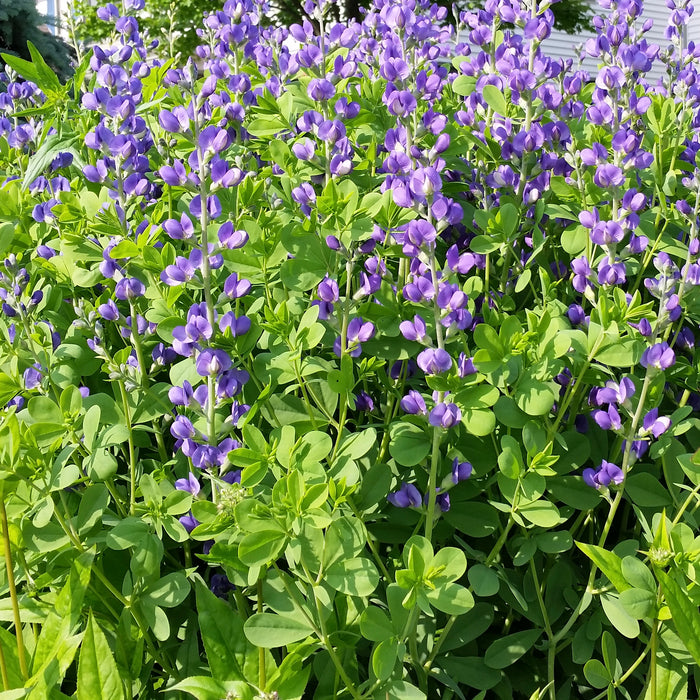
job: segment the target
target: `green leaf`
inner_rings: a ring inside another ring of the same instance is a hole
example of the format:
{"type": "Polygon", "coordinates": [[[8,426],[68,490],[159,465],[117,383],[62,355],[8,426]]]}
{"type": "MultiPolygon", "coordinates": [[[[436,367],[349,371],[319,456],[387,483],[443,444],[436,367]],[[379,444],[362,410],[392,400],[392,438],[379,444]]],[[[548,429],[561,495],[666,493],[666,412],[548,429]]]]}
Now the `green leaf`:
{"type": "Polygon", "coordinates": [[[535,379],[529,376],[525,376],[527,377],[518,383],[515,393],[515,398],[517,406],[525,413],[530,416],[539,416],[549,414],[556,399],[555,393],[549,384],[535,379]]]}
{"type": "Polygon", "coordinates": [[[397,659],[398,646],[394,640],[385,640],[378,643],[373,650],[371,662],[373,671],[379,680],[385,681],[392,675],[397,659]]]}
{"type": "Polygon", "coordinates": [[[596,353],[595,359],[602,364],[612,367],[629,367],[638,364],[644,350],[645,345],[642,341],[631,338],[627,338],[620,340],[616,340],[614,344],[604,347],[596,353]]]}
{"type": "Polygon", "coordinates": [[[602,594],[600,599],[603,610],[606,616],[613,626],[624,636],[630,639],[638,637],[640,630],[638,621],[630,615],[623,606],[618,596],[607,594],[602,594]]]}
{"type": "Polygon", "coordinates": [[[94,700],[98,697],[102,700],[118,700],[124,698],[122,683],[117,666],[106,638],[91,613],[82,643],[78,664],[77,687],[77,700],[94,700]]]}
{"type": "Polygon", "coordinates": [[[424,461],[431,449],[431,440],[425,430],[411,423],[405,422],[393,422],[389,430],[390,436],[389,451],[391,455],[400,465],[408,467],[417,465],[424,461]]]}
{"type": "Polygon", "coordinates": [[[596,659],[590,659],[584,666],[584,674],[586,679],[594,688],[601,689],[607,687],[612,680],[612,678],[608,670],[600,660],[596,659]]]}
{"type": "Polygon", "coordinates": [[[36,70],[37,78],[36,82],[39,88],[45,92],[56,91],[60,91],[62,87],[59,79],[52,69],[48,65],[39,51],[31,41],[27,41],[27,47],[31,56],[33,64],[36,70]]]}
{"type": "Polygon", "coordinates": [[[375,606],[370,606],[365,609],[360,618],[360,629],[363,637],[370,641],[380,642],[388,639],[394,635],[392,623],[386,613],[381,609],[375,606]]]}
{"type": "Polygon", "coordinates": [[[240,616],[224,601],[214,595],[200,579],[195,586],[197,608],[200,633],[211,671],[214,678],[220,681],[231,680],[245,680],[243,668],[249,647],[243,634],[243,626],[240,616]]]}
{"type": "Polygon", "coordinates": [[[656,594],[644,589],[636,588],[629,588],[620,593],[619,598],[620,602],[627,613],[633,618],[638,620],[646,618],[650,618],[655,619],[657,614],[656,594]]]}
{"type": "Polygon", "coordinates": [[[573,539],[570,533],[566,530],[542,533],[536,536],[537,546],[543,552],[549,554],[553,554],[565,552],[569,550],[573,547],[573,539]]]}
{"type": "Polygon", "coordinates": [[[648,686],[643,700],[688,700],[688,668],[682,661],[678,659],[662,645],[657,651],[656,660],[656,669],[657,679],[655,696],[652,697],[650,684],[648,686]]]}
{"type": "Polygon", "coordinates": [[[426,597],[434,607],[443,612],[450,615],[460,615],[469,611],[474,605],[474,598],[468,589],[456,583],[449,583],[434,589],[426,592],[426,597]]]}
{"type": "Polygon", "coordinates": [[[461,75],[457,76],[452,84],[452,88],[456,95],[467,96],[473,93],[476,87],[476,79],[474,76],[461,75]]]}
{"type": "Polygon", "coordinates": [[[344,594],[364,597],[370,595],[375,589],[379,582],[379,575],[374,564],[369,559],[362,557],[336,561],[326,572],[324,581],[334,589],[344,594]]]}
{"type": "Polygon", "coordinates": [[[495,571],[488,567],[482,564],[477,564],[470,567],[468,574],[468,578],[475,594],[481,597],[487,597],[497,594],[500,588],[500,582],[495,571]]]}
{"type": "Polygon", "coordinates": [[[520,507],[517,512],[523,516],[533,524],[541,527],[550,528],[558,525],[561,518],[560,513],[556,506],[550,502],[545,500],[538,500],[520,507]]]}
{"type": "Polygon", "coordinates": [[[657,586],[656,581],[652,573],[644,563],[635,557],[631,556],[626,556],[622,559],[621,566],[621,571],[626,580],[631,586],[648,591],[655,595],[657,590],[657,586]]]}
{"type": "Polygon", "coordinates": [[[256,613],[247,619],[244,625],[245,636],[253,645],[264,648],[276,648],[288,645],[301,640],[313,634],[313,628],[300,616],[293,618],[271,613],[256,613]]]}
{"type": "Polygon", "coordinates": [[[670,505],[672,502],[671,496],[655,477],[647,473],[638,473],[630,475],[626,480],[625,485],[625,493],[635,505],[642,507],[662,507],[670,505]]]}
{"type": "Polygon", "coordinates": [[[700,613],[696,604],[689,597],[686,591],[681,588],[674,578],[658,568],[656,574],[661,585],[661,589],[672,616],[673,622],[678,634],[697,664],[700,664],[700,613]]]}
{"type": "Polygon", "coordinates": [[[177,606],[185,600],[189,594],[190,590],[190,585],[184,573],[180,572],[173,572],[165,576],[147,588],[145,593],[153,603],[161,607],[172,608],[177,606]]]}
{"type": "Polygon", "coordinates": [[[483,87],[482,94],[484,99],[490,108],[491,107],[498,115],[507,116],[507,106],[505,97],[502,90],[493,85],[486,85],[483,87]]]}
{"type": "Polygon", "coordinates": [[[432,584],[436,586],[440,586],[446,583],[451,583],[461,578],[466,570],[467,565],[466,558],[462,550],[454,547],[444,547],[439,550],[430,563],[429,568],[429,577],[432,584]]]}
{"type": "Polygon", "coordinates": [[[621,558],[612,552],[598,546],[579,542],[575,543],[593,562],[611,582],[619,592],[621,592],[631,587],[622,573],[621,558]]]}
{"type": "Polygon", "coordinates": [[[278,556],[285,544],[286,540],[286,535],[279,530],[263,530],[245,535],[240,542],[238,553],[241,562],[248,566],[260,566],[275,560],[278,556]]]}
{"type": "Polygon", "coordinates": [[[484,656],[484,662],[489,668],[496,669],[503,669],[513,664],[525,654],[529,651],[542,634],[542,631],[533,629],[515,633],[495,640],[487,649],[484,656]]]}

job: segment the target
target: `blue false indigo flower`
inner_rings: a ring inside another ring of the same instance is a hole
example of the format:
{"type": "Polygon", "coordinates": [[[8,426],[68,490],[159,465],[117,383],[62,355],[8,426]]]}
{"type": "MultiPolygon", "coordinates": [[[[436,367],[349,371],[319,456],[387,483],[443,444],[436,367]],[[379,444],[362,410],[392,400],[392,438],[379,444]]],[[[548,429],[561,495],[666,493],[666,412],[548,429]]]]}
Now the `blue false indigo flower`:
{"type": "Polygon", "coordinates": [[[317,293],[320,299],[324,302],[331,303],[339,301],[339,287],[337,282],[333,279],[326,276],[319,284],[317,288],[317,293]]]}
{"type": "Polygon", "coordinates": [[[239,279],[237,274],[234,272],[224,281],[224,293],[231,299],[235,299],[243,297],[250,291],[251,285],[250,281],[243,279],[239,279]]]}
{"type": "Polygon", "coordinates": [[[587,288],[592,288],[591,278],[593,271],[589,264],[588,259],[584,256],[572,260],[571,267],[574,274],[572,281],[572,285],[575,290],[582,294],[586,291],[587,288]]]}
{"type": "Polygon", "coordinates": [[[374,409],[374,402],[372,398],[368,393],[364,391],[360,391],[355,398],[355,407],[357,411],[368,412],[372,412],[374,409]]]}
{"type": "Polygon", "coordinates": [[[113,321],[117,320],[120,316],[119,310],[113,300],[109,299],[107,302],[98,306],[97,311],[101,318],[106,320],[113,321]]]}
{"type": "Polygon", "coordinates": [[[456,456],[453,460],[451,475],[450,477],[453,484],[457,484],[470,478],[473,470],[472,464],[468,462],[460,462],[456,456]]]}
{"type": "MultiPolygon", "coordinates": [[[[374,324],[370,322],[364,322],[362,318],[358,317],[351,320],[347,329],[347,353],[352,357],[358,357],[362,351],[361,343],[370,340],[374,335],[376,330],[374,324]]],[[[339,358],[341,355],[341,339],[339,336],[334,343],[334,352],[339,358]]]]}
{"type": "Polygon", "coordinates": [[[237,318],[231,311],[224,314],[219,321],[219,328],[224,334],[229,328],[231,337],[238,337],[248,332],[251,326],[251,322],[250,318],[244,315],[237,318]]]}
{"type": "Polygon", "coordinates": [[[169,389],[168,396],[172,404],[176,406],[189,406],[193,396],[193,388],[189,381],[185,380],[184,379],[182,387],[174,386],[169,389]]]}
{"type": "Polygon", "coordinates": [[[190,511],[188,514],[180,517],[179,521],[183,526],[188,533],[190,533],[200,524],[198,520],[196,520],[190,511]]]}
{"type": "Polygon", "coordinates": [[[624,377],[619,384],[613,381],[608,381],[603,388],[597,388],[591,392],[590,404],[599,406],[606,403],[618,403],[630,407],[629,402],[629,398],[633,396],[636,390],[633,381],[628,377],[624,377]],[[593,391],[595,391],[595,398],[593,398],[593,391]]]}
{"type": "Polygon", "coordinates": [[[608,188],[622,185],[625,180],[625,176],[622,170],[618,167],[612,164],[604,164],[598,166],[594,175],[594,180],[595,184],[602,188],[608,188]]]}
{"type": "Polygon", "coordinates": [[[178,286],[191,280],[195,276],[196,267],[189,259],[181,256],[177,256],[174,264],[168,265],[161,273],[160,278],[162,282],[169,286],[178,286]]]}
{"type": "Polygon", "coordinates": [[[322,101],[324,102],[332,98],[336,92],[333,83],[326,79],[315,79],[317,78],[311,80],[308,86],[307,91],[309,98],[315,101],[322,101]]]}
{"type": "Polygon", "coordinates": [[[583,474],[583,479],[586,484],[593,488],[599,489],[603,487],[607,488],[611,483],[618,485],[622,483],[624,479],[624,475],[621,469],[613,463],[602,460],[601,464],[596,469],[590,468],[584,469],[583,474]]]}
{"type": "Polygon", "coordinates": [[[477,373],[478,371],[474,364],[473,358],[467,357],[465,353],[460,353],[457,363],[458,371],[458,376],[461,378],[477,373]]]}
{"type": "Polygon", "coordinates": [[[591,416],[602,430],[620,430],[622,426],[620,415],[614,405],[612,403],[606,411],[598,409],[592,412],[591,416]]]}
{"type": "Polygon", "coordinates": [[[232,222],[228,221],[219,227],[218,236],[219,240],[222,246],[232,250],[241,248],[247,243],[249,236],[244,230],[234,230],[232,222]]]}
{"type": "MultiPolygon", "coordinates": [[[[219,199],[216,195],[211,195],[206,198],[206,206],[210,219],[216,219],[222,214],[222,206],[219,199]]],[[[190,214],[199,220],[202,212],[202,203],[200,195],[196,195],[190,203],[189,208],[190,214]]]]}
{"type": "Polygon", "coordinates": [[[643,430],[645,434],[651,433],[656,439],[658,437],[669,429],[671,425],[671,419],[668,417],[659,417],[659,408],[654,408],[647,413],[643,420],[643,430]]]}
{"type": "Polygon", "coordinates": [[[211,349],[207,348],[199,353],[196,360],[196,370],[199,375],[204,377],[217,375],[227,370],[231,367],[232,363],[231,359],[227,353],[220,349],[211,349]]]}
{"type": "Polygon", "coordinates": [[[160,168],[159,173],[165,183],[171,186],[182,186],[186,184],[188,180],[187,173],[183,164],[180,160],[175,160],[172,166],[167,165],[160,168]]]}
{"type": "Polygon", "coordinates": [[[42,375],[41,366],[38,362],[35,362],[32,367],[26,369],[23,374],[24,385],[27,390],[33,390],[41,384],[42,375]]]}
{"type": "Polygon", "coordinates": [[[676,345],[678,348],[693,351],[695,344],[695,337],[692,331],[689,327],[685,326],[681,330],[678,334],[676,345]]]}
{"type": "Polygon", "coordinates": [[[163,224],[163,228],[168,235],[173,239],[177,240],[190,239],[194,234],[194,227],[192,222],[184,212],[179,221],[175,219],[168,219],[163,224]]]}
{"type": "Polygon", "coordinates": [[[194,438],[196,434],[194,427],[191,422],[186,416],[178,415],[170,428],[171,435],[177,439],[184,440],[194,438]]]}
{"type": "Polygon", "coordinates": [[[235,589],[235,585],[231,583],[227,576],[224,574],[212,574],[210,582],[210,589],[213,594],[219,598],[226,600],[229,592],[235,589]]]}
{"type": "Polygon", "coordinates": [[[188,477],[176,480],[174,485],[177,490],[186,491],[194,496],[198,495],[201,489],[200,483],[192,472],[189,472],[188,477]]]}
{"type": "Polygon", "coordinates": [[[246,404],[240,404],[234,400],[232,404],[231,411],[231,419],[234,426],[236,426],[242,417],[250,410],[250,406],[246,404]]]}
{"type": "Polygon", "coordinates": [[[652,328],[650,322],[646,318],[642,318],[638,324],[637,328],[640,334],[645,337],[650,337],[652,334],[652,328]]]}
{"type": "Polygon", "coordinates": [[[154,348],[151,354],[153,362],[161,366],[173,363],[177,358],[177,354],[173,348],[165,345],[164,343],[160,342],[154,348]]]}
{"type": "Polygon", "coordinates": [[[675,353],[666,342],[656,344],[651,347],[646,349],[643,354],[641,360],[641,365],[646,368],[654,368],[658,370],[663,370],[667,369],[675,364],[675,353]]]}
{"type": "MultiPolygon", "coordinates": [[[[440,491],[440,488],[436,488],[435,501],[439,508],[441,512],[445,512],[449,511],[451,506],[450,501],[449,493],[443,492],[440,491]]],[[[424,505],[427,507],[429,500],[429,493],[426,493],[423,500],[424,505]]]]}
{"type": "Polygon", "coordinates": [[[403,482],[401,486],[396,492],[392,492],[388,494],[387,499],[392,505],[401,508],[415,507],[416,508],[422,506],[422,499],[419,491],[414,485],[403,482]]]}
{"type": "Polygon", "coordinates": [[[452,358],[448,352],[443,349],[427,348],[420,353],[417,358],[417,364],[426,374],[431,375],[440,374],[449,371],[452,367],[452,358]]]}
{"type": "Polygon", "coordinates": [[[406,413],[414,415],[419,414],[426,414],[427,410],[425,402],[421,394],[414,390],[410,390],[407,395],[402,398],[400,402],[400,406],[406,413]]]}
{"type": "Polygon", "coordinates": [[[38,246],[36,250],[37,256],[48,260],[49,259],[57,255],[57,251],[50,247],[42,244],[38,246]]]}
{"type": "Polygon", "coordinates": [[[606,246],[621,242],[625,233],[623,228],[616,221],[600,221],[595,225],[591,231],[590,236],[591,241],[597,245],[606,246]]]}
{"type": "Polygon", "coordinates": [[[399,328],[405,339],[413,341],[423,342],[426,337],[427,327],[424,321],[420,315],[415,315],[413,321],[413,322],[407,320],[400,323],[399,328]]]}
{"type": "Polygon", "coordinates": [[[598,282],[602,285],[616,285],[626,283],[626,268],[624,263],[616,259],[615,261],[609,258],[604,258],[599,265],[598,270],[598,282]]]}
{"type": "Polygon", "coordinates": [[[115,292],[115,296],[121,300],[131,300],[143,296],[145,293],[145,285],[137,278],[123,278],[116,283],[115,292]]]}
{"type": "Polygon", "coordinates": [[[452,427],[460,422],[462,417],[461,411],[457,405],[453,403],[439,403],[430,411],[429,420],[430,425],[447,429],[452,427]]]}
{"type": "Polygon", "coordinates": [[[298,160],[305,161],[309,161],[314,158],[316,145],[315,142],[306,137],[292,145],[291,150],[298,160]]]}

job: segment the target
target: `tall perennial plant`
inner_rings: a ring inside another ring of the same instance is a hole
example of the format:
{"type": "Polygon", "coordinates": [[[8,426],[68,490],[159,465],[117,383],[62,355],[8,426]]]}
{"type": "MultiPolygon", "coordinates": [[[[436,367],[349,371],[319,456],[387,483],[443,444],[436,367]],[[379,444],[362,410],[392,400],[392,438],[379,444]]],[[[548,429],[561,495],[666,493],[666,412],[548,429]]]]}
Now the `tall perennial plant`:
{"type": "Polygon", "coordinates": [[[592,75],[541,53],[554,19],[548,1],[487,0],[482,11],[462,13],[460,35],[442,23],[446,11],[421,0],[376,0],[361,23],[330,23],[327,0],[305,6],[310,19],[286,29],[262,29],[266,2],[227,0],[222,10],[206,17],[195,57],[181,65],[150,59],[135,18],[109,3],[99,13],[112,27],[111,42],[81,55],[73,80],[64,86],[34,51],[33,63],[7,56],[0,106],[0,254],[0,517],[5,565],[0,574],[0,670],[5,698],[194,698],[207,699],[634,698],[677,700],[696,694],[700,647],[698,510],[700,482],[697,328],[700,321],[700,115],[699,48],[680,41],[693,6],[672,0],[666,47],[648,43],[640,0],[608,0],[585,51],[601,64],[592,75]],[[657,85],[645,77],[661,61],[666,75],[657,85]]]}

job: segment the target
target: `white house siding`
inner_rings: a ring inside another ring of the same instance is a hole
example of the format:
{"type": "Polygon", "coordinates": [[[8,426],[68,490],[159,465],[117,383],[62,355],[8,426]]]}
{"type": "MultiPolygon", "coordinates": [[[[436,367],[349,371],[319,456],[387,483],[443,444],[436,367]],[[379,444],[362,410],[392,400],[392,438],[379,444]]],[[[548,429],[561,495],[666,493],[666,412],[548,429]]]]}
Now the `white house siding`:
{"type": "MultiPolygon", "coordinates": [[[[664,51],[671,43],[665,39],[664,35],[670,14],[670,10],[666,6],[665,0],[645,0],[642,16],[636,20],[637,26],[641,27],[646,20],[651,18],[654,23],[652,28],[646,33],[645,37],[650,44],[657,44],[664,51]]],[[[543,42],[542,49],[549,56],[562,59],[572,58],[576,61],[576,52],[574,47],[585,42],[589,38],[593,37],[594,33],[588,32],[572,35],[555,30],[548,39],[543,42]]],[[[687,40],[693,40],[700,45],[700,0],[696,0],[696,11],[691,18],[691,22],[687,32],[687,40]]],[[[646,75],[649,82],[653,84],[661,77],[664,72],[663,65],[655,63],[654,68],[646,75]]],[[[586,57],[582,64],[585,69],[593,72],[597,67],[597,58],[586,57]]],[[[592,5],[594,14],[604,15],[608,12],[593,1],[592,5]]]]}

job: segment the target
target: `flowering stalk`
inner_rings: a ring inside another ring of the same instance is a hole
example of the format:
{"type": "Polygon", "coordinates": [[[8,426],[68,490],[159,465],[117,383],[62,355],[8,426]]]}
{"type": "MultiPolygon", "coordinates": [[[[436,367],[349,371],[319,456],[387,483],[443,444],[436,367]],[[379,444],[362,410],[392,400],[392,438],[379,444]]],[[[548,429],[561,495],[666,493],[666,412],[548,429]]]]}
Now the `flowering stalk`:
{"type": "MultiPolygon", "coordinates": [[[[4,488],[0,494],[0,520],[2,527],[2,532],[4,548],[4,554],[8,584],[14,620],[18,659],[22,676],[25,681],[29,678],[19,606],[15,581],[8,522],[6,510],[4,488]]],[[[6,670],[3,674],[3,682],[6,682],[6,670]]]]}

